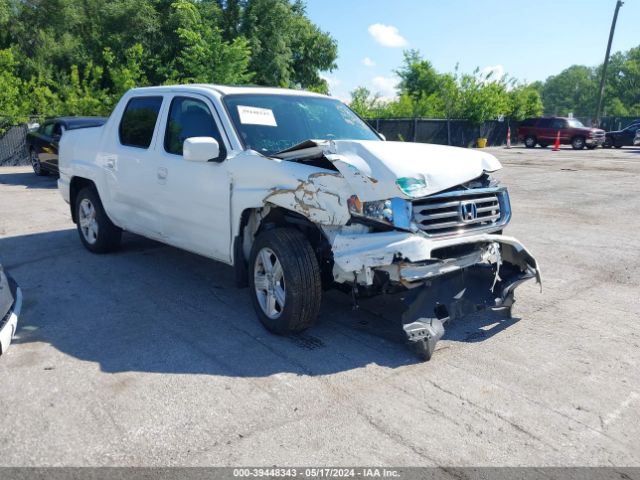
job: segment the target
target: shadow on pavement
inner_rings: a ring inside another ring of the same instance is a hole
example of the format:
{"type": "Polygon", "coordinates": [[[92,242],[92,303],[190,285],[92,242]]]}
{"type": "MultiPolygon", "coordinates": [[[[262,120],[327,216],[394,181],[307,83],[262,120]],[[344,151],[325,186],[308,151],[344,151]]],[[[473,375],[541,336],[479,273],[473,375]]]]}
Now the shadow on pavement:
{"type": "Polygon", "coordinates": [[[17,173],[3,173],[0,168],[0,184],[5,185],[20,186],[24,186],[31,189],[52,189],[57,188],[57,179],[54,175],[40,176],[36,176],[33,172],[17,173]]]}
{"type": "MultiPolygon", "coordinates": [[[[104,372],[133,371],[259,377],[285,372],[303,375],[321,375],[361,368],[372,363],[392,368],[418,363],[417,359],[406,345],[400,324],[389,320],[393,312],[368,312],[364,308],[352,311],[350,297],[336,291],[326,292],[318,324],[303,334],[287,337],[278,337],[267,332],[258,321],[253,311],[248,290],[235,288],[232,267],[133,235],[125,234],[121,251],[107,255],[94,255],[82,248],[75,229],[0,239],[0,254],[5,266],[23,288],[24,304],[15,345],[42,341],[77,359],[98,363],[104,372]]],[[[518,320],[500,322],[488,314],[448,325],[445,339],[457,342],[477,342],[490,337],[518,320]]]]}

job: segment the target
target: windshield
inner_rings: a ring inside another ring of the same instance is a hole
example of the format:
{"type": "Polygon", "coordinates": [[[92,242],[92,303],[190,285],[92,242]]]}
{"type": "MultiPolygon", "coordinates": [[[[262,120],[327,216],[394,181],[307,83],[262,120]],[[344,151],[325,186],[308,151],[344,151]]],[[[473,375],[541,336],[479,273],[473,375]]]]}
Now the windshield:
{"type": "Polygon", "coordinates": [[[568,122],[570,127],[573,128],[585,128],[583,124],[578,120],[574,119],[569,119],[568,122]]]}
{"type": "Polygon", "coordinates": [[[223,99],[237,131],[246,147],[268,156],[289,148],[306,140],[381,140],[373,130],[343,103],[334,99],[310,96],[261,94],[249,95],[227,95],[223,99]]]}

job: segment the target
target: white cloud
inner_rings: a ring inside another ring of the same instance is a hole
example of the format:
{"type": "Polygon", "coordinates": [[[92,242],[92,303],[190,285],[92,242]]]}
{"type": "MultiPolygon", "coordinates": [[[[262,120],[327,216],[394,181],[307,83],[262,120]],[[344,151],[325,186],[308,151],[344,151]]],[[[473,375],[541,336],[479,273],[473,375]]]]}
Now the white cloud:
{"type": "Polygon", "coordinates": [[[362,61],[363,65],[367,66],[368,67],[373,67],[377,64],[369,57],[365,57],[362,61]]]}
{"type": "Polygon", "coordinates": [[[342,82],[338,78],[328,75],[324,74],[320,74],[320,77],[327,82],[329,89],[333,89],[339,86],[342,82]]]}
{"type": "Polygon", "coordinates": [[[489,82],[495,82],[501,80],[505,74],[505,70],[502,64],[496,64],[498,65],[484,67],[480,72],[480,75],[483,80],[485,79],[489,82]]]}
{"type": "Polygon", "coordinates": [[[400,35],[398,29],[394,26],[376,23],[369,26],[368,29],[369,34],[380,44],[386,47],[403,47],[409,44],[406,39],[400,35]]]}
{"type": "Polygon", "coordinates": [[[377,76],[372,79],[371,83],[373,87],[374,93],[378,94],[382,97],[380,98],[389,100],[397,97],[397,91],[396,87],[400,80],[396,77],[391,77],[377,76]]]}

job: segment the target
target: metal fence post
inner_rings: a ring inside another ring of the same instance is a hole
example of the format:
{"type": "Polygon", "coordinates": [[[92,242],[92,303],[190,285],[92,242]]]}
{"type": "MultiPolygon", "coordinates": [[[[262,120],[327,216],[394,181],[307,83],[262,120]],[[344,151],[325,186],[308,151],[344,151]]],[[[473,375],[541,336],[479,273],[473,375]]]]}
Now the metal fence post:
{"type": "Polygon", "coordinates": [[[418,118],[416,117],[414,117],[413,134],[413,141],[414,143],[417,142],[417,136],[418,118]]]}

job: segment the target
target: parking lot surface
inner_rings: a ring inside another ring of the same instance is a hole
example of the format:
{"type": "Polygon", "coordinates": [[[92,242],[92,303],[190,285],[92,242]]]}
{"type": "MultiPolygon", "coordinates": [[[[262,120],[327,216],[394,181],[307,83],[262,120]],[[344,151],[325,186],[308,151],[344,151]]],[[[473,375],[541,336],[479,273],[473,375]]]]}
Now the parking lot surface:
{"type": "Polygon", "coordinates": [[[531,282],[518,290],[513,320],[485,314],[450,325],[431,362],[419,363],[404,343],[400,327],[365,309],[352,312],[349,297],[334,291],[325,295],[318,325],[302,335],[283,338],[268,334],[256,320],[247,291],[235,289],[232,268],[128,233],[119,252],[99,257],[84,250],[52,177],[37,178],[27,167],[0,168],[0,259],[24,290],[23,311],[14,345],[0,359],[0,465],[37,465],[454,465],[459,466],[520,465],[601,465],[640,466],[640,187],[640,149],[586,151],[488,148],[504,163],[498,176],[510,189],[514,218],[505,233],[519,238],[537,258],[543,271],[543,292],[531,282]]]}

